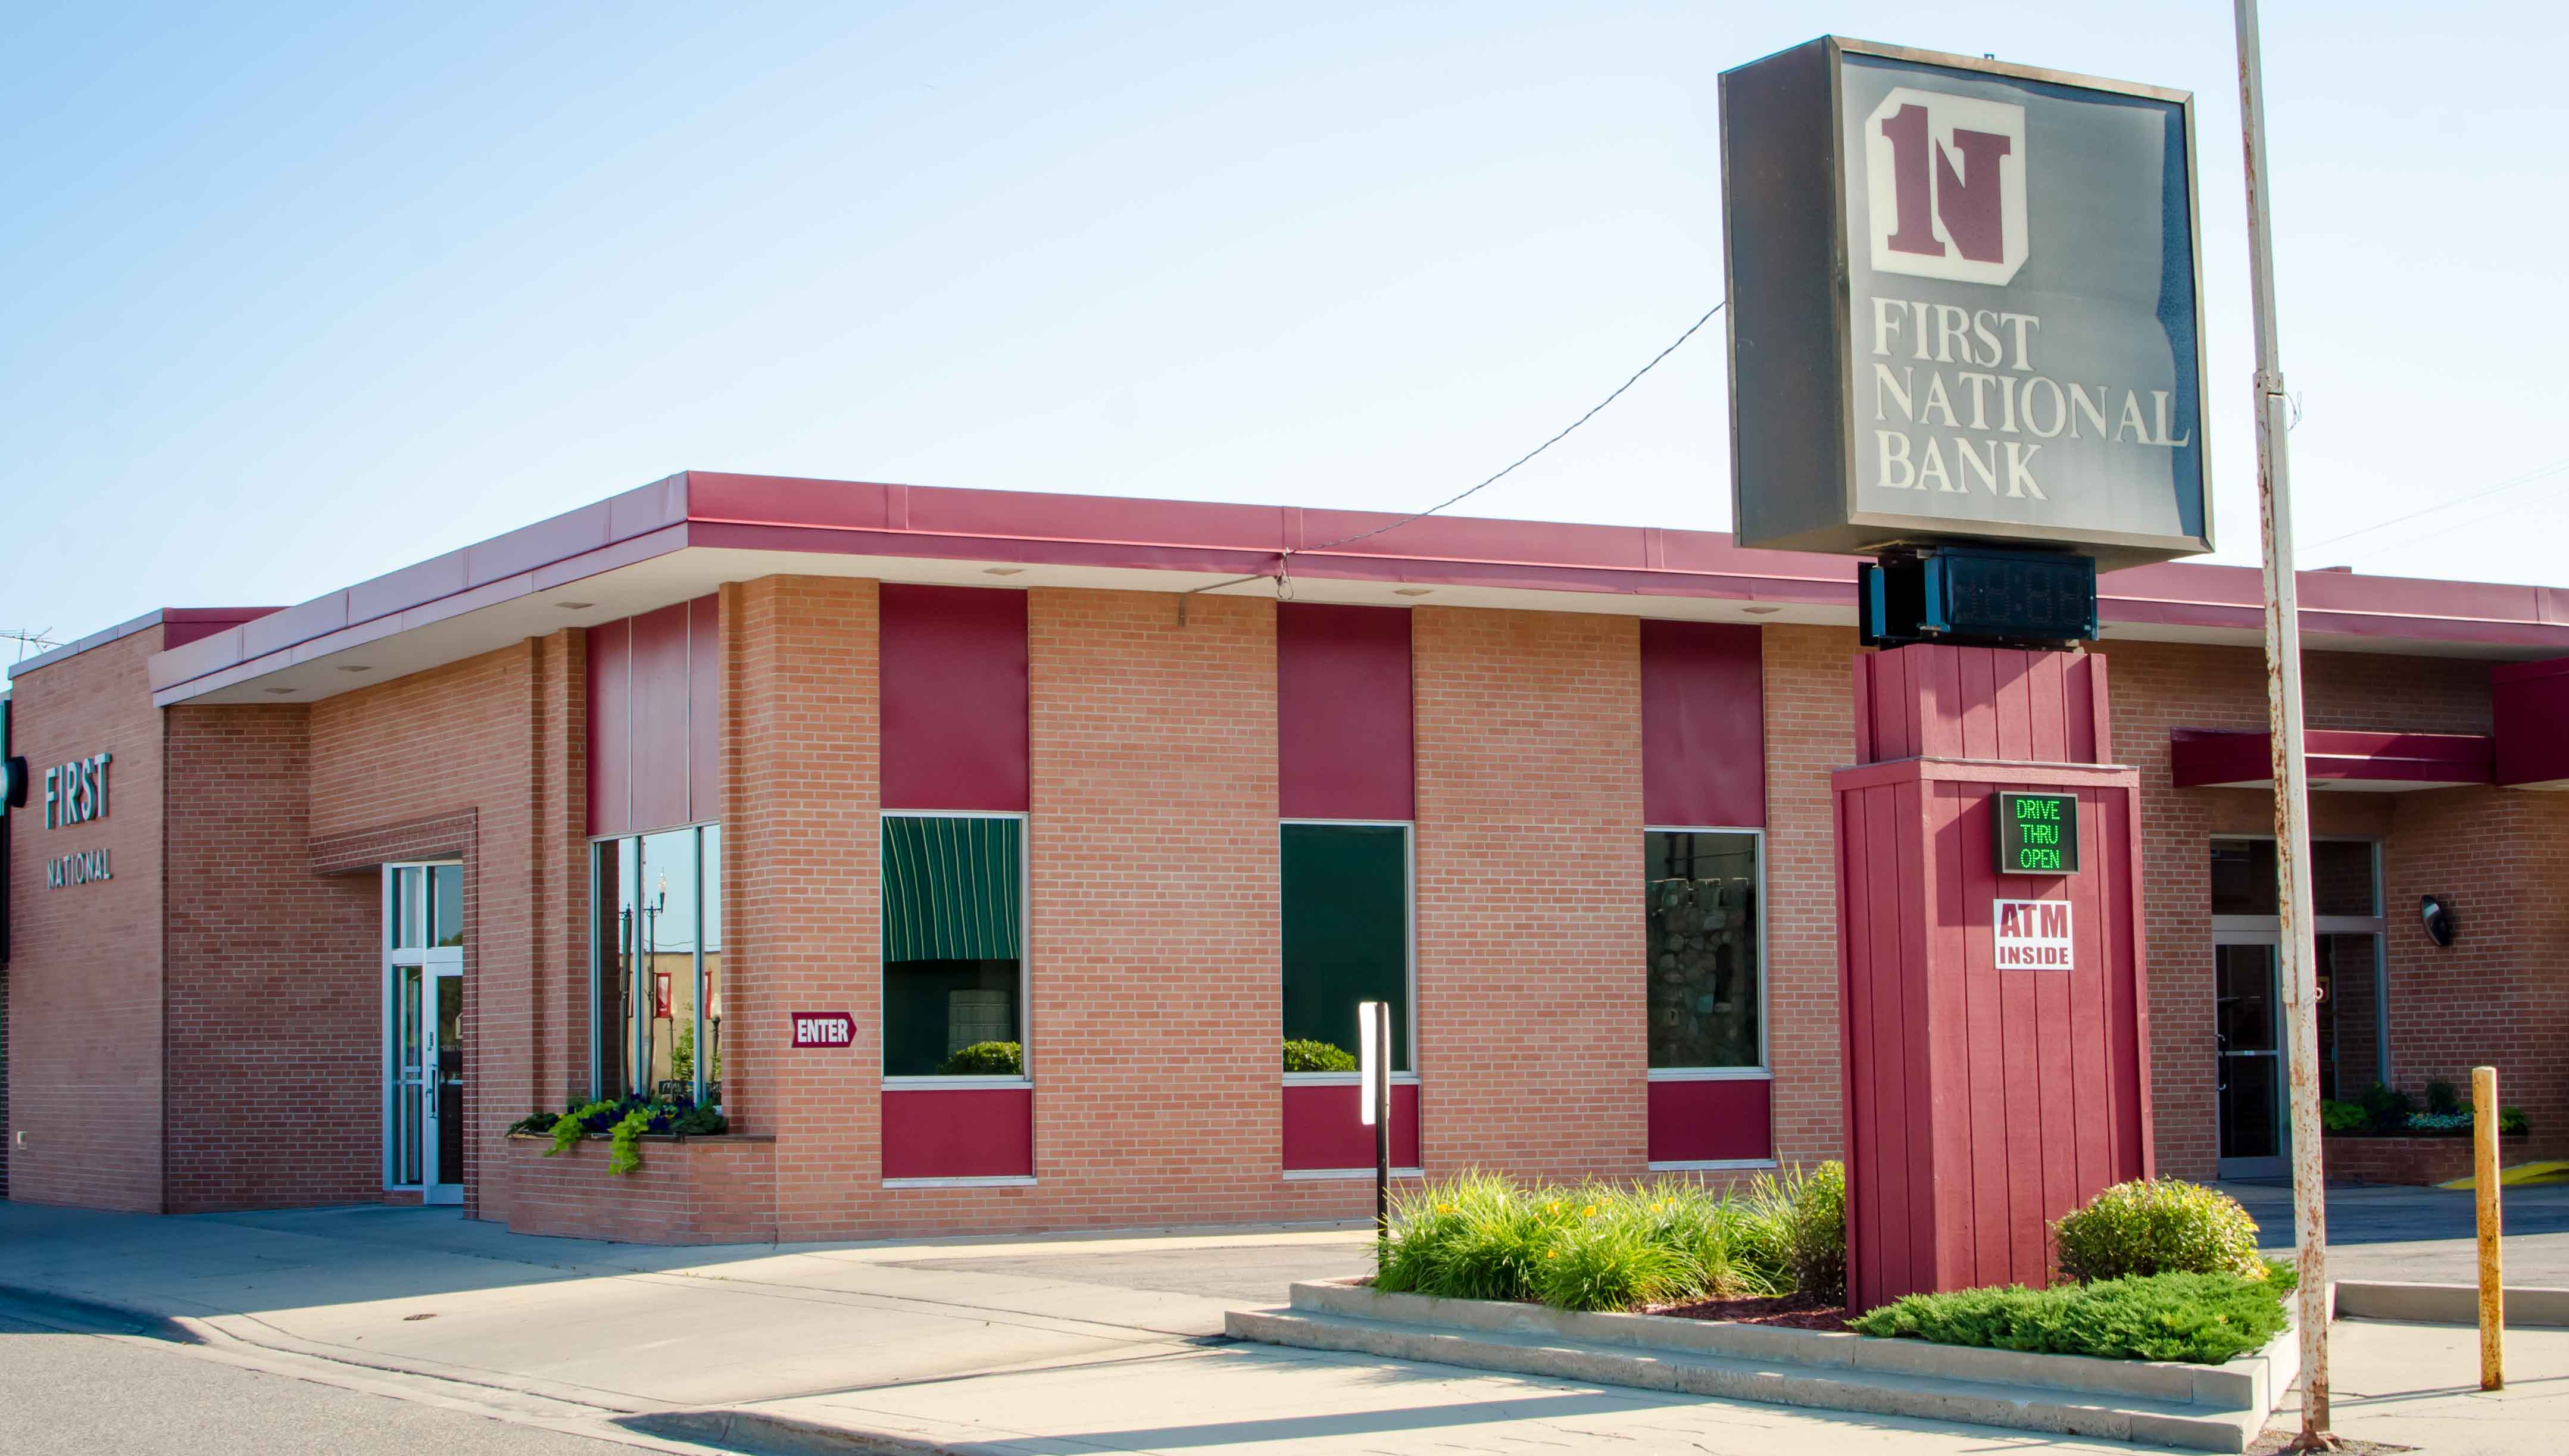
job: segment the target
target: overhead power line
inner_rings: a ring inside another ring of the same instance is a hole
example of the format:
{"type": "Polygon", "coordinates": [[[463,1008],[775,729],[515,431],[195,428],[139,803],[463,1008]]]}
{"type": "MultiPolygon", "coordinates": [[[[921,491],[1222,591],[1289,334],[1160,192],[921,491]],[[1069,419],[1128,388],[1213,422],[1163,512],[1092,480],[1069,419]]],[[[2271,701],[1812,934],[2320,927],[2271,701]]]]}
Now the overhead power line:
{"type": "Polygon", "coordinates": [[[2301,549],[2316,549],[2477,501],[2569,471],[2569,460],[2563,460],[2466,496],[2435,504],[2347,533],[2303,546],[2301,549]]]}
{"type": "Polygon", "coordinates": [[[1716,303],[1611,393],[1551,437],[1488,478],[1428,508],[1377,527],[1316,546],[1293,547],[1281,551],[1278,567],[1274,572],[1259,572],[1213,583],[1181,593],[1181,621],[1185,596],[1275,576],[1280,581],[1280,593],[1287,589],[1290,558],[1293,554],[1329,550],[1378,536],[1442,512],[1494,484],[1536,458],[1597,416],[1695,334],[1726,305],[1726,299],[1716,303]]]}

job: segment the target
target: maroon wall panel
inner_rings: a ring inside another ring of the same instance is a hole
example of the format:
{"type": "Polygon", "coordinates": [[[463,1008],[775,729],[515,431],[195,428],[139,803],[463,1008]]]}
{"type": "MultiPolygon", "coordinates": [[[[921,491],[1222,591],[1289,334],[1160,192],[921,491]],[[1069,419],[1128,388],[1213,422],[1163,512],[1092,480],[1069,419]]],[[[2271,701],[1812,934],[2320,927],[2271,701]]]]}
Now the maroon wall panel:
{"type": "Polygon", "coordinates": [[[631,759],[629,793],[634,831],[639,832],[689,823],[689,605],[680,603],[632,617],[632,661],[629,698],[631,759]]]}
{"type": "Polygon", "coordinates": [[[704,596],[688,604],[688,752],[689,818],[696,822],[718,821],[722,816],[721,777],[719,767],[719,596],[704,596]]]}
{"type": "Polygon", "coordinates": [[[1758,628],[1744,625],[1646,619],[1640,623],[1645,819],[1655,826],[1763,827],[1765,819],[1761,636],[1758,628]]]}
{"type": "Polygon", "coordinates": [[[592,836],[626,833],[630,824],[628,795],[630,764],[628,697],[631,666],[631,625],[629,618],[591,628],[586,632],[587,831],[592,836]]]}
{"type": "Polygon", "coordinates": [[[718,597],[708,596],[587,629],[588,834],[595,836],[643,833],[719,818],[718,597]]]}
{"type": "Polygon", "coordinates": [[[1277,616],[1279,764],[1281,815],[1285,818],[1409,821],[1415,818],[1411,619],[1406,609],[1386,607],[1290,602],[1279,605],[1277,616]]]}
{"type": "Polygon", "coordinates": [[[1030,801],[1026,595],[1015,590],[886,582],[880,587],[881,801],[883,809],[1024,812],[1030,801]]]}
{"type": "Polygon", "coordinates": [[[1649,1083],[1648,1159],[1652,1163],[1758,1160],[1772,1159],[1771,1114],[1771,1083],[1764,1079],[1655,1080],[1649,1083]]]}
{"type": "Polygon", "coordinates": [[[1033,1177],[1032,1088],[887,1088],[882,1094],[882,1177],[890,1178],[1033,1177]]]}
{"type": "MultiPolygon", "coordinates": [[[[1354,1085],[1293,1085],[1283,1087],[1283,1167],[1289,1171],[1371,1169],[1375,1162],[1373,1130],[1360,1122],[1360,1088],[1354,1085]]],[[[1391,1088],[1390,1161],[1393,1168],[1419,1168],[1419,1087],[1396,1083],[1391,1088]]]]}

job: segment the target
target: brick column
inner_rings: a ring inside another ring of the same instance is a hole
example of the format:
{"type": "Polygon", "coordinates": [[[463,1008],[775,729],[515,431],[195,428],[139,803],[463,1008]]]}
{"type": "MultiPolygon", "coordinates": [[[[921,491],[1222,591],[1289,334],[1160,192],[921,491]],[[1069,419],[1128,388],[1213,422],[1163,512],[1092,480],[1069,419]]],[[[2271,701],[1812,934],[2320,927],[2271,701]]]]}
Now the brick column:
{"type": "Polygon", "coordinates": [[[873,581],[779,576],[723,586],[720,635],[726,962],[725,1102],[737,1129],[774,1136],[778,1236],[788,1240],[839,1237],[855,1232],[879,1185],[881,1059],[878,856],[878,594],[873,581]],[[785,1020],[794,1011],[849,1011],[857,1022],[855,1045],[847,1050],[791,1050],[785,1020]]]}
{"type": "Polygon", "coordinates": [[[1635,1177],[1645,1172],[1647,1135],[1647,1002],[1639,631],[1632,617],[1423,607],[1414,611],[1413,656],[1417,777],[1416,891],[1418,1030],[1423,1156],[1430,1177],[1473,1166],[1541,1177],[1635,1177]]]}

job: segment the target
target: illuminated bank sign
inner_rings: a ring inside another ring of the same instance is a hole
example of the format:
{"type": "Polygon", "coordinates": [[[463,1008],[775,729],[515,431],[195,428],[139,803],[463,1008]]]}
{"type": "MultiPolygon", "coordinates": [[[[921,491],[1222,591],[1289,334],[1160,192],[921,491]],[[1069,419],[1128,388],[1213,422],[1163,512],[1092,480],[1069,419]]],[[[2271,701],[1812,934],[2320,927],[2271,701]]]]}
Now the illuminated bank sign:
{"type": "Polygon", "coordinates": [[[2210,549],[2189,96],[2180,93],[1827,38],[1724,74],[1722,105],[1735,522],[1741,545],[1856,553],[1964,541],[2067,546],[2114,567],[2210,549]]]}

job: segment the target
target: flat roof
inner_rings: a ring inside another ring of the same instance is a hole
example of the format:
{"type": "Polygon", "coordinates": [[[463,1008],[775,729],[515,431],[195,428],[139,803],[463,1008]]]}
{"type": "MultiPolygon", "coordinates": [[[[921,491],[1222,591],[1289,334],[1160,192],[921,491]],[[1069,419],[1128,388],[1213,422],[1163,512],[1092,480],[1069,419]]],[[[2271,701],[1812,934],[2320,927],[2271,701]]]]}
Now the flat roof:
{"type": "MultiPolygon", "coordinates": [[[[687,472],[287,608],[208,609],[150,664],[156,702],[316,700],[572,625],[593,625],[767,574],[798,573],[1017,587],[1072,586],[1275,595],[1280,574],[1296,600],[1513,607],[1701,619],[1853,625],[1856,558],[1742,548],[1723,533],[1148,500],[687,472]]],[[[2424,580],[2315,570],[2300,577],[2306,648],[2526,660],[2569,655],[2569,591],[2552,587],[2424,580]]],[[[2103,639],[2261,643],[2263,586],[2255,568],[2169,561],[2101,576],[2103,639]]],[[[177,614],[158,613],[20,664],[23,671],[177,614]]]]}

